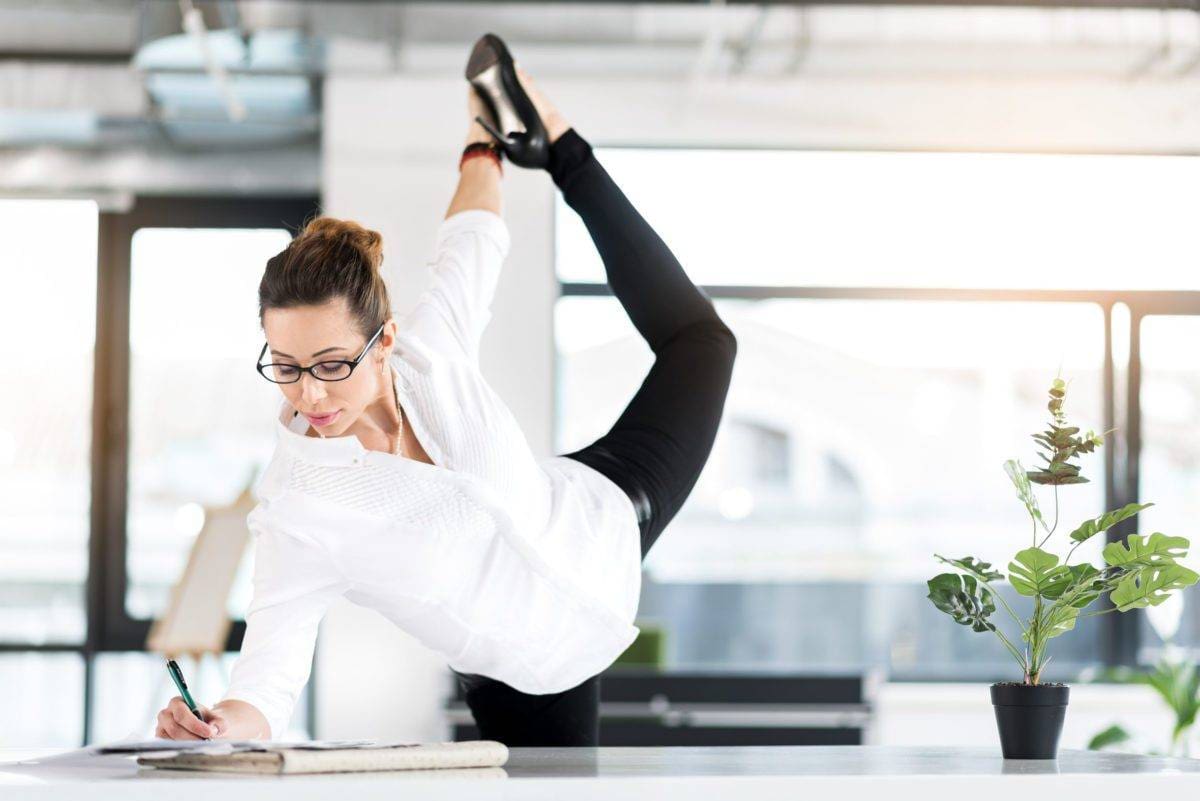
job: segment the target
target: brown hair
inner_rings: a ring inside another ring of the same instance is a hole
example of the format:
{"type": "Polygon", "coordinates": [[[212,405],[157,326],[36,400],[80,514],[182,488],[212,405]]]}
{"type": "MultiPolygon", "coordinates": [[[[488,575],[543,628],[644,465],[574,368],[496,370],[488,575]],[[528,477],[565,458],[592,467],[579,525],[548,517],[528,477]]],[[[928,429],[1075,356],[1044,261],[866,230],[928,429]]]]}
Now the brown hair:
{"type": "Polygon", "coordinates": [[[364,337],[369,337],[392,315],[389,297],[380,269],[383,259],[381,234],[352,221],[320,215],[311,220],[284,250],[268,260],[259,288],[259,312],[260,326],[265,310],[322,304],[336,297],[344,298],[357,328],[364,337]]]}

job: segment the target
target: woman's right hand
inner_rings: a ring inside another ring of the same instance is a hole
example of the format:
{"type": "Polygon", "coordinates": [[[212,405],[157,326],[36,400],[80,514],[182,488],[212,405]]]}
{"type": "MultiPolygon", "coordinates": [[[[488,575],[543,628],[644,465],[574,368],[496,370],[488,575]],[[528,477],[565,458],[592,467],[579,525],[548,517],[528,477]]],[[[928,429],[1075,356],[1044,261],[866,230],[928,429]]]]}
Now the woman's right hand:
{"type": "Polygon", "coordinates": [[[194,740],[215,738],[229,730],[229,723],[222,714],[198,704],[197,707],[204,717],[204,721],[199,720],[180,696],[176,696],[158,713],[155,737],[176,740],[194,740]]]}

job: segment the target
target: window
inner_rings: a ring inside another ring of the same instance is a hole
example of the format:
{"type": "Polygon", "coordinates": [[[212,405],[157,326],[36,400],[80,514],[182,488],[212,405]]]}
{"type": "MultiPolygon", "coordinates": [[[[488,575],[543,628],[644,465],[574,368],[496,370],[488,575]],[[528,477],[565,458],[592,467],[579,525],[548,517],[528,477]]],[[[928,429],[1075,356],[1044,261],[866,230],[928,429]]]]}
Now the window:
{"type": "MultiPolygon", "coordinates": [[[[1194,224],[1188,210],[1200,175],[1200,160],[1189,157],[983,153],[919,153],[595,148],[606,168],[699,284],[774,287],[900,287],[980,289],[1199,290],[1200,280],[1187,234],[1194,224]]],[[[559,279],[571,283],[604,282],[603,266],[587,232],[560,196],[556,246],[559,279]]]]}
{"type": "MultiPolygon", "coordinates": [[[[1200,519],[1200,392],[1200,374],[1195,343],[1200,342],[1200,317],[1148,316],[1141,323],[1141,349],[1142,381],[1140,391],[1140,406],[1142,417],[1142,444],[1140,456],[1140,497],[1156,504],[1139,516],[1139,530],[1147,534],[1156,531],[1189,538],[1194,546],[1185,564],[1200,571],[1200,536],[1195,535],[1196,521],[1200,519]]],[[[1190,649],[1200,647],[1200,604],[1195,593],[1182,593],[1146,613],[1150,625],[1143,628],[1141,641],[1147,661],[1155,658],[1164,636],[1190,649]]]]}
{"type": "MultiPolygon", "coordinates": [[[[1011,457],[1033,466],[1037,453],[1029,435],[1046,425],[1045,391],[1059,369],[1072,383],[1067,412],[1081,427],[1105,430],[1119,411],[1136,419],[1139,409],[1121,404],[1108,348],[1121,348],[1108,317],[1120,299],[1144,309],[1162,295],[1148,289],[1200,289],[1194,270],[1179,268],[1190,258],[1189,223],[1174,203],[1200,168],[1195,159],[1161,157],[596,149],[606,168],[714,302],[739,339],[738,364],[712,455],[688,501],[647,559],[640,616],[665,628],[669,664],[676,668],[806,670],[883,668],[894,678],[999,678],[1012,672],[1002,646],[945,620],[927,601],[925,581],[940,570],[934,551],[1007,564],[1028,521],[1001,467],[1011,457]],[[708,191],[694,191],[700,172],[708,191]]],[[[558,197],[556,258],[563,293],[556,307],[558,451],[575,450],[607,430],[652,364],[652,355],[606,288],[602,263],[581,219],[558,197]]],[[[1061,537],[1080,521],[1136,497],[1126,479],[1124,430],[1080,460],[1087,483],[1060,493],[1061,537]]],[[[1090,618],[1056,645],[1054,669],[1065,678],[1094,663],[1135,660],[1125,634],[1141,613],[1090,618]]],[[[1164,390],[1148,366],[1143,393],[1171,393],[1181,414],[1179,373],[1163,373],[1164,390]]],[[[1188,468],[1175,462],[1170,491],[1186,493],[1188,468]]],[[[1163,506],[1188,520],[1191,503],[1162,497],[1163,506]]],[[[1172,296],[1200,313],[1195,292],[1172,296]]],[[[1163,429],[1175,452],[1187,445],[1163,429]]],[[[1145,351],[1149,359],[1153,333],[1148,320],[1145,351]]],[[[1103,542],[1085,545],[1097,561],[1103,542]]],[[[1182,342],[1196,332],[1161,335],[1182,342]]],[[[1153,425],[1147,418],[1147,459],[1153,425]]]]}
{"type": "Polygon", "coordinates": [[[5,288],[0,294],[0,336],[9,352],[0,371],[5,389],[0,398],[0,643],[53,644],[83,642],[86,631],[85,585],[87,574],[91,465],[93,354],[95,339],[97,203],[84,200],[0,200],[0,262],[5,288]]]}
{"type": "MultiPolygon", "coordinates": [[[[207,505],[226,503],[254,477],[269,455],[278,390],[256,376],[252,360],[261,346],[255,290],[264,264],[317,209],[314,198],[156,198],[138,198],[130,211],[102,211],[89,200],[0,200],[0,265],[6,290],[0,293],[0,333],[8,345],[0,407],[0,708],[5,709],[3,741],[23,745],[68,746],[125,736],[152,723],[152,690],[166,675],[160,660],[142,654],[148,631],[178,573],[207,505]]],[[[249,559],[227,609],[236,621],[249,601],[249,559]]],[[[304,736],[310,728],[312,707],[307,697],[299,703],[290,736],[304,736]]],[[[226,671],[245,629],[235,621],[222,662],[226,671]]],[[[224,679],[210,675],[200,686],[221,687],[224,679]]]]}
{"type": "MultiPolygon", "coordinates": [[[[130,346],[131,369],[129,487],[126,610],[132,618],[153,618],[165,610],[171,586],[182,573],[191,545],[204,523],[206,509],[231,504],[254,480],[271,456],[276,435],[271,427],[281,396],[278,388],[262,380],[253,365],[264,338],[258,323],[257,289],[266,261],[289,244],[290,234],[284,229],[234,229],[142,228],[132,238],[130,346]]],[[[229,614],[239,618],[249,600],[252,558],[247,558],[229,601],[229,614]]]]}
{"type": "Polygon", "coordinates": [[[84,715],[84,661],[78,653],[28,652],[0,653],[0,704],[4,711],[4,724],[0,734],[0,748],[50,747],[68,746],[78,742],[84,715]]]}

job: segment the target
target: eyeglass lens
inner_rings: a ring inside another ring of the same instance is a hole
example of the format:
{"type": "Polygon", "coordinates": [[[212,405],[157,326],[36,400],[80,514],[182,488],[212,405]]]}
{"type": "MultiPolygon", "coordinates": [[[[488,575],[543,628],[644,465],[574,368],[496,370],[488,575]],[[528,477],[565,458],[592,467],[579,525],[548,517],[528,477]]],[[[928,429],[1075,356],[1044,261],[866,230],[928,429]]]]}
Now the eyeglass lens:
{"type": "MultiPolygon", "coordinates": [[[[311,371],[318,379],[327,381],[342,380],[349,376],[352,369],[350,363],[338,361],[339,362],[321,362],[313,365],[311,371]]],[[[291,383],[298,380],[302,371],[295,365],[282,363],[264,365],[264,371],[270,379],[278,383],[291,383]]]]}

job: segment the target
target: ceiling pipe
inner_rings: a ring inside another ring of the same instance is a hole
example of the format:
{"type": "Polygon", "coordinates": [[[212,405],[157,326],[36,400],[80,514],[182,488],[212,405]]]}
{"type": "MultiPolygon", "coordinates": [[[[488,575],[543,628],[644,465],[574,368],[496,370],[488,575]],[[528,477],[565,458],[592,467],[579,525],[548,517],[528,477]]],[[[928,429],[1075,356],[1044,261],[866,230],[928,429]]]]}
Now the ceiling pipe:
{"type": "Polygon", "coordinates": [[[183,28],[196,42],[205,64],[205,71],[213,80],[224,99],[227,113],[232,122],[243,122],[246,117],[246,109],[244,103],[239,99],[230,82],[224,67],[214,56],[209,46],[207,30],[204,24],[201,12],[192,5],[191,0],[179,0],[183,17],[183,28]]]}

